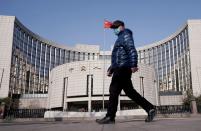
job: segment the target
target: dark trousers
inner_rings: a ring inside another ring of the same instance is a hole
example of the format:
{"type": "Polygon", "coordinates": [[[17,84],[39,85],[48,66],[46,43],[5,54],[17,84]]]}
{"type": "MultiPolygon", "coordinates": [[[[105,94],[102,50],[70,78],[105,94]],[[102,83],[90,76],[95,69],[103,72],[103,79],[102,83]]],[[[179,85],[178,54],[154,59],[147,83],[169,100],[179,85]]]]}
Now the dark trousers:
{"type": "Polygon", "coordinates": [[[118,103],[118,97],[123,89],[125,93],[128,97],[134,101],[139,105],[147,112],[149,112],[149,110],[154,108],[154,106],[137,92],[133,87],[131,79],[132,72],[130,68],[116,68],[113,73],[112,80],[110,86],[109,92],[110,94],[109,99],[109,103],[107,112],[106,116],[108,116],[114,119],[116,115],[118,103]]]}

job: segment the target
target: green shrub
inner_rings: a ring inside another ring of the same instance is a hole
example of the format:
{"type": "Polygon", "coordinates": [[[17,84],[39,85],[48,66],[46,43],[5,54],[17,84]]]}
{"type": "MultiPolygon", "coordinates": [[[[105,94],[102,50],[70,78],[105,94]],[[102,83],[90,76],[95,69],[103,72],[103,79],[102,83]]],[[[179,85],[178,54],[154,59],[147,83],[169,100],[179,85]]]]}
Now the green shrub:
{"type": "Polygon", "coordinates": [[[190,106],[191,101],[196,98],[193,96],[193,93],[191,89],[189,89],[186,91],[185,98],[183,100],[183,105],[188,106],[190,106]]]}
{"type": "Polygon", "coordinates": [[[12,99],[9,97],[5,97],[7,98],[1,98],[0,100],[0,104],[4,103],[8,108],[11,104],[12,102],[12,99]]]}
{"type": "Polygon", "coordinates": [[[195,97],[194,98],[193,93],[191,89],[189,89],[186,91],[185,98],[183,100],[183,105],[190,106],[192,100],[195,99],[196,100],[197,108],[198,112],[201,113],[201,95],[197,97],[195,97]]]}

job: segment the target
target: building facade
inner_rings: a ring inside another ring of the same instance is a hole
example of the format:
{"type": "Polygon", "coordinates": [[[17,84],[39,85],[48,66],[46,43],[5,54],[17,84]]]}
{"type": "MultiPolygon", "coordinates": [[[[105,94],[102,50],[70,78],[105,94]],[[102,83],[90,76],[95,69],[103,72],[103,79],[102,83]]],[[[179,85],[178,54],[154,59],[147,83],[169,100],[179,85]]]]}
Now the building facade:
{"type": "Polygon", "coordinates": [[[3,97],[11,96],[16,94],[23,95],[29,94],[28,98],[29,97],[33,97],[35,96],[40,97],[47,96],[49,80],[49,73],[51,69],[57,66],[65,63],[69,63],[74,61],[93,60],[98,59],[99,46],[93,45],[77,45],[74,48],[63,46],[47,40],[35,34],[29,30],[18,21],[16,17],[8,16],[0,16],[1,30],[1,57],[1,72],[2,78],[1,83],[0,96],[3,97]]]}
{"type": "Polygon", "coordinates": [[[138,48],[139,60],[140,63],[145,63],[154,66],[157,75],[159,92],[160,96],[167,96],[179,94],[183,94],[188,89],[192,89],[195,96],[197,96],[201,94],[201,66],[200,67],[201,61],[199,57],[201,54],[201,47],[200,49],[201,40],[200,36],[201,32],[201,20],[188,20],[180,29],[169,37],[165,39],[149,45],[142,47],[138,48]]]}
{"type": "MultiPolygon", "coordinates": [[[[110,60],[88,60],[86,61],[72,62],[58,66],[51,70],[47,107],[50,109],[56,108],[59,109],[77,111],[84,109],[84,111],[88,111],[90,112],[95,110],[96,111],[102,110],[104,107],[107,108],[109,97],[109,89],[111,78],[106,76],[108,67],[110,66],[110,60]]],[[[133,74],[131,79],[134,87],[137,91],[154,105],[158,105],[158,95],[157,86],[154,68],[145,64],[139,64],[139,71],[133,74]]],[[[125,109],[134,108],[134,103],[127,97],[122,90],[119,100],[119,109],[125,109]]]]}
{"type": "MultiPolygon", "coordinates": [[[[69,47],[61,45],[43,38],[28,29],[14,16],[0,16],[0,90],[0,96],[1,98],[9,96],[10,97],[25,98],[47,98],[48,94],[49,84],[50,83],[49,78],[51,70],[60,65],[80,61],[93,60],[95,61],[105,59],[111,59],[110,50],[106,53],[101,51],[98,45],[77,45],[74,47],[69,47]]],[[[159,104],[172,104],[172,102],[168,102],[165,100],[176,99],[180,99],[180,104],[183,95],[187,89],[192,89],[195,96],[201,95],[201,60],[199,57],[201,54],[201,20],[188,20],[179,30],[170,36],[160,41],[137,48],[139,57],[138,62],[153,67],[156,75],[157,90],[159,95],[159,104]]],[[[176,100],[175,103],[179,101],[176,100]]]]}

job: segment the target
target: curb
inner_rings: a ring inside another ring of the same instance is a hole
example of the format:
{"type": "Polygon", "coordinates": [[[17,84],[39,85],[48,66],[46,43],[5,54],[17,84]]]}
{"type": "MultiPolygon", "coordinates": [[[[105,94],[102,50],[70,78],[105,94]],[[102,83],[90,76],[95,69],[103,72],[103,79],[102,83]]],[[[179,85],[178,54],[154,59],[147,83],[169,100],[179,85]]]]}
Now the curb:
{"type": "MultiPolygon", "coordinates": [[[[87,118],[79,117],[63,118],[59,118],[60,117],[56,118],[26,118],[28,119],[21,118],[9,120],[4,120],[0,119],[0,126],[5,125],[3,126],[10,125],[21,125],[38,124],[49,124],[66,123],[74,123],[89,122],[93,121],[97,118],[93,117],[94,118],[85,117],[87,118]]],[[[157,114],[155,118],[156,120],[173,119],[193,118],[201,118],[201,114],[196,114],[184,113],[182,114],[157,114]]],[[[117,116],[116,119],[118,121],[126,120],[127,121],[133,121],[135,120],[140,121],[144,121],[144,120],[146,116],[142,115],[143,116],[117,116]]]]}

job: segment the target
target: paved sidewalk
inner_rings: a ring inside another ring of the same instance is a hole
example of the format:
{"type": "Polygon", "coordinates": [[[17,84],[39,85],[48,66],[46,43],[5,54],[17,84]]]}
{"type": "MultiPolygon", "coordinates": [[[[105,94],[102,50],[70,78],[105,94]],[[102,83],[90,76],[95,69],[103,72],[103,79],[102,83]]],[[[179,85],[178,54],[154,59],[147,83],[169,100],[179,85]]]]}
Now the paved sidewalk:
{"type": "Polygon", "coordinates": [[[130,119],[126,120],[117,120],[115,124],[101,125],[98,124],[93,121],[84,121],[80,120],[72,121],[50,122],[36,122],[30,123],[32,122],[18,123],[0,123],[0,131],[200,131],[201,129],[201,119],[200,117],[197,117],[193,118],[168,118],[170,119],[164,118],[159,118],[150,123],[145,123],[143,119],[135,120],[130,119]]]}

